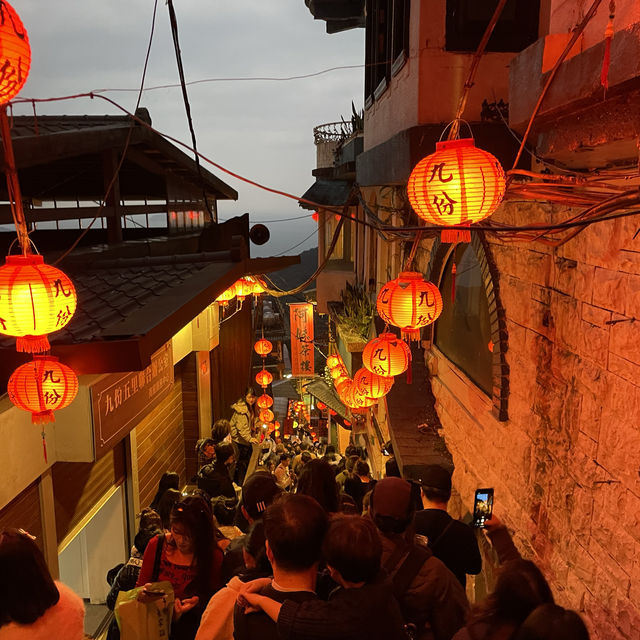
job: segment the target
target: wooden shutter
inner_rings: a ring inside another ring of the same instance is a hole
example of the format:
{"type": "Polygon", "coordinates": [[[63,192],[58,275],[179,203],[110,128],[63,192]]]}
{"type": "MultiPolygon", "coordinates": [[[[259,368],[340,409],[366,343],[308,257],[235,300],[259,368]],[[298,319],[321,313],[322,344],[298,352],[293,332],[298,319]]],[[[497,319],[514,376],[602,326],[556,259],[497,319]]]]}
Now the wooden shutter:
{"type": "Polygon", "coordinates": [[[36,537],[36,541],[39,547],[43,550],[43,532],[41,516],[38,481],[29,486],[0,511],[0,531],[6,528],[21,528],[36,537]]]}

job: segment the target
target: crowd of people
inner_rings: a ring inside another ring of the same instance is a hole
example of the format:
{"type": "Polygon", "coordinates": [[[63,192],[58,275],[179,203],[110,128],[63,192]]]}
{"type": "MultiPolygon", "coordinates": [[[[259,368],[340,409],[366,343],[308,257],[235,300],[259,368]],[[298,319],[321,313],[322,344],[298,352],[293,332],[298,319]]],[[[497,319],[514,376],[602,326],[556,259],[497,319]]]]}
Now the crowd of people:
{"type": "MultiPolygon", "coordinates": [[[[383,479],[374,480],[364,451],[350,444],[343,456],[330,445],[321,446],[304,438],[259,438],[252,417],[252,398],[249,392],[234,407],[233,419],[215,423],[211,437],[198,443],[199,472],[181,491],[178,474],[165,472],[151,505],[142,511],[130,559],[110,572],[109,608],[115,608],[118,593],[141,586],[138,597],[143,602],[154,597],[154,583],[169,581],[174,593],[170,640],[357,640],[588,640],[589,634],[579,615],[555,604],[552,591],[537,565],[521,557],[505,526],[495,516],[486,522],[485,532],[501,563],[494,589],[485,600],[470,606],[465,589],[467,575],[480,573],[483,564],[477,541],[478,532],[446,513],[451,493],[450,471],[436,465],[426,468],[420,485],[401,478],[398,466],[391,456],[383,479]],[[260,448],[258,469],[246,474],[255,444],[260,448]]],[[[52,580],[39,547],[28,534],[18,529],[0,533],[0,640],[51,638],[82,639],[83,601],[61,583],[52,580]]],[[[120,637],[115,621],[109,629],[109,640],[120,637]]]]}

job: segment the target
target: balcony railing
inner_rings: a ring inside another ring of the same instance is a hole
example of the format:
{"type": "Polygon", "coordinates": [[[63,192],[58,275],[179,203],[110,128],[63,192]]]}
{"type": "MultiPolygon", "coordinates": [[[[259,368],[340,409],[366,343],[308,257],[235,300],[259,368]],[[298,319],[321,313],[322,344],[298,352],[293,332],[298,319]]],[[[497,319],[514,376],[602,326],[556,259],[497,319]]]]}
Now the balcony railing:
{"type": "Polygon", "coordinates": [[[351,122],[340,121],[340,122],[327,123],[315,127],[313,131],[314,135],[314,143],[317,145],[322,143],[337,142],[341,142],[352,136],[354,132],[353,126],[351,122]]]}

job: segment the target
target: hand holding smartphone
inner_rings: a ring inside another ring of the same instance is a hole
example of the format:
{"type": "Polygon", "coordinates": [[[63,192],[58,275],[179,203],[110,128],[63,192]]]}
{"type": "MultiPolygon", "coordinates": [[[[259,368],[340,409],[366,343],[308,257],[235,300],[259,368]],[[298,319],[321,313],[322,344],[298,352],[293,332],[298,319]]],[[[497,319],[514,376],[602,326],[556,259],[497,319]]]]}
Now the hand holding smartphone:
{"type": "Polygon", "coordinates": [[[493,510],[493,502],[494,492],[493,488],[485,488],[481,489],[476,489],[475,496],[473,518],[472,526],[484,529],[485,521],[491,518],[493,510]]]}

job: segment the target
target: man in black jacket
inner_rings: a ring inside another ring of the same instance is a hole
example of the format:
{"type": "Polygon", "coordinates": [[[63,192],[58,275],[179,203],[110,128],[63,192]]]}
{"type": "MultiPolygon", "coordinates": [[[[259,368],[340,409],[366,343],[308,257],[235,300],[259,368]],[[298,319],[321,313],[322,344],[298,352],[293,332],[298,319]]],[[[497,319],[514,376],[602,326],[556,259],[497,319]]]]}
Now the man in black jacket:
{"type": "Polygon", "coordinates": [[[416,533],[427,537],[429,546],[434,555],[442,561],[454,574],[463,586],[466,587],[466,574],[476,575],[481,571],[482,563],[475,532],[470,526],[452,518],[447,512],[447,507],[451,494],[451,477],[448,471],[439,465],[430,465],[425,468],[421,478],[423,510],[417,512],[414,520],[416,533]]]}

